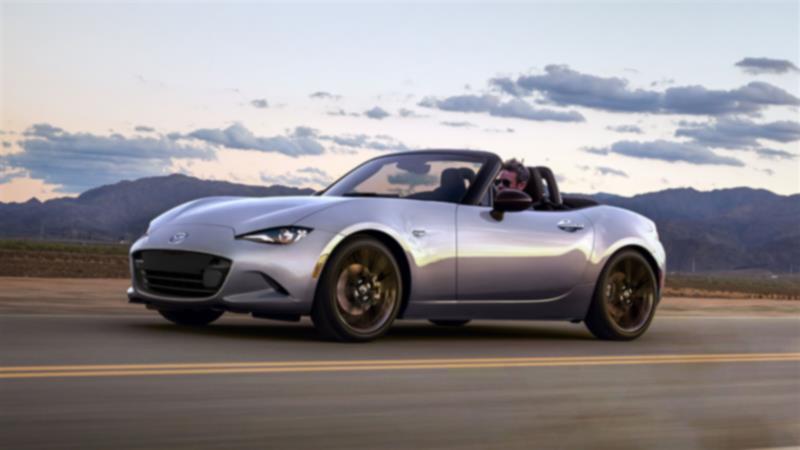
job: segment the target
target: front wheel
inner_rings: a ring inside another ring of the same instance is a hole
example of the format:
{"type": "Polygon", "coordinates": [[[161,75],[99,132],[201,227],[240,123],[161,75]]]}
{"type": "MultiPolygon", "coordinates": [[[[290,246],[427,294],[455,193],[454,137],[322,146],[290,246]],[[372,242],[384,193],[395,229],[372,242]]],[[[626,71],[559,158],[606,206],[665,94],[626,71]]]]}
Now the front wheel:
{"type": "Polygon", "coordinates": [[[648,261],[638,251],[626,250],[615,254],[609,261],[600,276],[589,311],[585,320],[586,326],[595,337],[608,340],[631,340],[639,337],[647,330],[653,318],[657,302],[658,291],[656,277],[648,261]]]}
{"type": "Polygon", "coordinates": [[[202,326],[207,325],[216,320],[223,315],[223,311],[220,311],[208,309],[203,309],[193,310],[188,309],[184,310],[160,310],[158,311],[163,317],[172,322],[179,325],[190,326],[202,326]]]}
{"type": "Polygon", "coordinates": [[[403,284],[399,266],[392,253],[386,246],[376,239],[364,236],[356,238],[346,243],[334,252],[322,275],[312,310],[312,320],[315,326],[324,337],[340,341],[361,342],[376,339],[386,332],[397,316],[403,296],[402,288],[403,284]]]}

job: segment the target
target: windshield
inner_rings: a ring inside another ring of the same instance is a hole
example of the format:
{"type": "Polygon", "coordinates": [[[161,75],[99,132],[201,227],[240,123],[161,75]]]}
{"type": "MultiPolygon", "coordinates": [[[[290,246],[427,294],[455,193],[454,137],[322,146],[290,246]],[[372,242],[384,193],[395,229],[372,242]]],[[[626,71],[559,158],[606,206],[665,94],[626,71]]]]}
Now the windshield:
{"type": "Polygon", "coordinates": [[[338,196],[387,197],[460,203],[463,199],[483,164],[483,158],[457,154],[404,154],[374,159],[357,168],[330,187],[323,195],[338,196]]]}

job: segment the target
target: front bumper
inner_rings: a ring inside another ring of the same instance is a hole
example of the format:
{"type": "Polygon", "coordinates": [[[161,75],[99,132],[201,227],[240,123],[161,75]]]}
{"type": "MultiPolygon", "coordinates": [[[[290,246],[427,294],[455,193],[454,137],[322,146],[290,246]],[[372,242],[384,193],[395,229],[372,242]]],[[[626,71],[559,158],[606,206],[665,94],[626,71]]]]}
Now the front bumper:
{"type": "Polygon", "coordinates": [[[337,235],[317,229],[298,242],[284,246],[259,243],[236,239],[232,228],[220,226],[198,225],[169,225],[161,227],[140,239],[132,246],[130,260],[133,285],[128,290],[129,301],[157,309],[186,309],[209,308],[235,312],[250,313],[260,316],[282,318],[309,314],[311,309],[318,279],[314,267],[324,262],[326,247],[337,235]],[[194,252],[217,256],[230,261],[230,267],[219,289],[211,295],[191,298],[164,294],[150,289],[137,274],[133,255],[150,250],[177,252],[194,252]],[[185,239],[171,244],[170,239],[179,234],[185,235],[185,239]]]}

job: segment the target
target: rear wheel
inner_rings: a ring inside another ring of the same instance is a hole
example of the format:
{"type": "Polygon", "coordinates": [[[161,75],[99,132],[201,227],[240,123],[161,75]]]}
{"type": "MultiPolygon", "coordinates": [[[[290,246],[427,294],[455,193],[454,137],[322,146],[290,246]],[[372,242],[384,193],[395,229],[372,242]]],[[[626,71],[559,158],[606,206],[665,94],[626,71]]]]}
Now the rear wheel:
{"type": "Polygon", "coordinates": [[[440,326],[451,327],[455,327],[464,326],[471,321],[467,319],[457,320],[441,320],[431,319],[430,322],[435,325],[440,326]]]}
{"type": "Polygon", "coordinates": [[[370,237],[359,237],[348,242],[335,251],[322,275],[312,311],[312,320],[315,326],[324,337],[341,341],[361,342],[372,340],[384,334],[396,318],[400,307],[402,296],[402,276],[397,262],[389,249],[379,241],[370,237]]]}
{"type": "Polygon", "coordinates": [[[654,316],[658,292],[656,277],[648,261],[638,252],[631,250],[625,250],[613,256],[606,265],[599,279],[585,323],[592,334],[598,338],[610,340],[631,340],[640,336],[647,330],[654,316]]]}
{"type": "Polygon", "coordinates": [[[216,320],[223,315],[223,311],[222,311],[208,309],[186,310],[159,310],[159,312],[163,317],[172,322],[179,325],[192,326],[202,326],[207,325],[216,320]]]}

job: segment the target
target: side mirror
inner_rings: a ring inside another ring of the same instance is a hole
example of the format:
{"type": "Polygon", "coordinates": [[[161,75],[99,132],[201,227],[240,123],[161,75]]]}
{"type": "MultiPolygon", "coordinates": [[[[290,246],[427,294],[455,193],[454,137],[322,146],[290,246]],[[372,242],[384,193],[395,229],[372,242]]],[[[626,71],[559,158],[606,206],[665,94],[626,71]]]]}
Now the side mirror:
{"type": "Polygon", "coordinates": [[[505,212],[511,212],[522,211],[528,209],[532,206],[532,199],[529,195],[522,191],[510,189],[505,189],[495,196],[493,209],[491,212],[491,216],[498,221],[502,220],[503,216],[505,212]]]}

